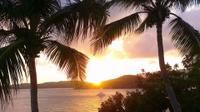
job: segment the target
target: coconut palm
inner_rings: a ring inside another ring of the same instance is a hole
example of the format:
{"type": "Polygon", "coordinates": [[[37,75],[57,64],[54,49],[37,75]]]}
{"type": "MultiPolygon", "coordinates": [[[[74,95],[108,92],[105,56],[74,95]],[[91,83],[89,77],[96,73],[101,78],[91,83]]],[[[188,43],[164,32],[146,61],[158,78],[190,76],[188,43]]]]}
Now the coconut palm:
{"type": "Polygon", "coordinates": [[[171,11],[173,7],[178,7],[179,9],[184,10],[187,6],[195,3],[196,4],[200,2],[197,0],[194,1],[190,0],[113,0],[111,5],[120,5],[126,8],[130,8],[130,7],[137,12],[130,14],[130,15],[116,21],[110,23],[106,25],[101,29],[100,28],[99,32],[94,40],[93,47],[94,45],[94,51],[96,52],[109,45],[114,40],[120,36],[129,32],[143,33],[146,29],[151,28],[155,26],[157,31],[157,37],[158,53],[159,63],[166,90],[167,93],[171,104],[174,110],[174,112],[181,112],[181,107],[176,97],[167,74],[165,64],[164,55],[162,30],[164,22],[168,19],[170,19],[169,26],[170,24],[171,30],[170,34],[174,44],[180,51],[183,55],[187,55],[185,54],[191,55],[198,54],[200,50],[200,46],[199,42],[200,40],[199,35],[200,37],[199,32],[186,22],[180,17],[171,11]],[[141,19],[141,16],[146,17],[143,19],[141,19]]]}
{"type": "Polygon", "coordinates": [[[31,90],[31,106],[32,112],[38,112],[37,89],[37,79],[36,66],[35,59],[39,57],[39,53],[42,52],[47,55],[48,59],[60,67],[67,74],[68,78],[73,79],[78,79],[83,80],[85,76],[85,70],[88,58],[87,56],[80,52],[70,47],[70,43],[74,40],[79,40],[79,36],[82,39],[91,34],[88,32],[94,32],[98,26],[104,24],[106,17],[107,12],[102,4],[93,0],[72,0],[74,1],[66,0],[68,2],[65,4],[58,0],[1,0],[0,3],[0,98],[2,105],[9,101],[12,97],[12,92],[11,88],[17,89],[19,84],[24,78],[30,76],[31,90]]]}

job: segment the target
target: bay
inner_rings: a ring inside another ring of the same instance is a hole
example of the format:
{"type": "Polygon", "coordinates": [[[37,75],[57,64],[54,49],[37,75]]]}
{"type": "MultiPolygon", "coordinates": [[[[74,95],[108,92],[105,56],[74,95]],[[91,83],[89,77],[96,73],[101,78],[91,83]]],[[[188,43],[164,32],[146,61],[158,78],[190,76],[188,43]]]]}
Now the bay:
{"type": "MultiPolygon", "coordinates": [[[[117,91],[125,95],[127,91],[133,91],[130,89],[77,89],[59,88],[53,88],[49,89],[40,89],[38,90],[39,96],[39,106],[40,112],[98,112],[98,108],[100,107],[101,102],[105,101],[109,96],[114,95],[117,91]],[[102,92],[106,96],[104,97],[100,97],[96,95],[102,92]]],[[[13,101],[13,103],[11,103],[3,110],[0,109],[1,112],[31,112],[30,107],[30,90],[28,89],[21,89],[18,93],[18,94],[14,96],[13,101]]]]}

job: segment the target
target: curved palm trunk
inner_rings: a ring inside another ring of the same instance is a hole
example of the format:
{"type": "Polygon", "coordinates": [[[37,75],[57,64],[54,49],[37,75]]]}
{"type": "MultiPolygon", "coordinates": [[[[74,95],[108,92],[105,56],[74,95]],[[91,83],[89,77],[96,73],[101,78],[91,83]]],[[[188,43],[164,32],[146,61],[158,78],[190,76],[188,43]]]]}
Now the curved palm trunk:
{"type": "Polygon", "coordinates": [[[31,112],[38,112],[39,111],[38,108],[38,99],[37,84],[37,78],[36,71],[35,58],[33,57],[31,57],[29,61],[29,66],[28,64],[30,76],[31,86],[30,84],[31,88],[31,92],[30,90],[31,94],[30,92],[31,96],[31,112]]]}
{"type": "Polygon", "coordinates": [[[159,64],[161,71],[161,75],[164,81],[165,87],[167,93],[172,107],[174,111],[175,112],[182,112],[181,107],[179,103],[180,102],[178,102],[173,89],[168,77],[167,74],[165,66],[164,53],[163,45],[162,34],[162,22],[158,22],[156,26],[157,30],[157,40],[158,50],[159,64]]]}

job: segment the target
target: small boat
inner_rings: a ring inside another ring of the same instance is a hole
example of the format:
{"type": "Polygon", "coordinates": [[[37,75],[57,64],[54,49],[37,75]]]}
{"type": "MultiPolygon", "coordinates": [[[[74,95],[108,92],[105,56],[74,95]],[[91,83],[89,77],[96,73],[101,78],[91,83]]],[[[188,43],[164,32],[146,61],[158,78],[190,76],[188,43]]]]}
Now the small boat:
{"type": "Polygon", "coordinates": [[[103,92],[99,92],[97,95],[98,97],[102,98],[106,96],[103,92]]]}

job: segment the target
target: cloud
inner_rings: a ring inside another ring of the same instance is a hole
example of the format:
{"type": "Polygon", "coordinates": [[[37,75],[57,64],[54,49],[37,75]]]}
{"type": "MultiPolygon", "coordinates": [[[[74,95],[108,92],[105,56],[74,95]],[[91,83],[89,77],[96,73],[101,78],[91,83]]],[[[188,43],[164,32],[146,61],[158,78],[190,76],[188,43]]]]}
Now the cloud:
{"type": "MultiPolygon", "coordinates": [[[[96,56],[101,57],[102,57],[106,55],[107,54],[112,53],[117,58],[148,58],[157,57],[157,49],[156,31],[155,27],[152,28],[147,30],[143,33],[139,35],[133,34],[131,34],[127,37],[129,38],[124,39],[122,46],[123,51],[113,50],[109,50],[109,48],[102,53],[96,56]],[[124,54],[125,52],[125,56],[124,54]]],[[[199,11],[200,13],[200,8],[193,8],[195,9],[190,9],[185,12],[179,12],[175,10],[174,12],[178,15],[180,16],[186,21],[197,29],[200,30],[200,26],[199,22],[200,18],[199,11]]],[[[174,49],[176,49],[173,45],[169,32],[170,32],[170,28],[168,24],[170,20],[167,20],[163,26],[163,40],[164,48],[166,55],[171,55],[166,53],[170,51],[177,51],[173,53],[177,55],[178,56],[180,56],[177,50],[174,49]]],[[[110,12],[109,22],[114,21],[131,14],[133,12],[135,12],[128,9],[128,11],[118,7],[112,7],[110,11],[111,13],[110,12]]],[[[76,44],[75,48],[77,48],[81,51],[82,51],[86,54],[90,55],[91,57],[92,53],[90,43],[91,43],[88,38],[84,43],[80,43],[76,44]]]]}
{"type": "MultiPolygon", "coordinates": [[[[124,44],[123,45],[124,49],[127,54],[129,58],[139,58],[156,57],[157,55],[157,47],[156,34],[156,30],[157,29],[153,28],[146,31],[142,34],[138,35],[133,35],[135,34],[130,35],[129,38],[124,40],[124,44]]],[[[197,29],[200,30],[200,26],[199,22],[200,18],[199,11],[200,13],[200,7],[198,10],[198,8],[194,10],[190,10],[183,13],[178,13],[184,20],[193,26],[197,29]]],[[[175,51],[176,48],[173,45],[169,32],[170,32],[170,28],[168,24],[170,22],[168,21],[167,20],[165,25],[164,23],[163,30],[163,40],[164,48],[165,52],[173,51],[175,51]]],[[[178,57],[178,52],[176,49],[176,52],[174,52],[178,57]]]]}
{"type": "MultiPolygon", "coordinates": [[[[157,52],[158,52],[156,35],[156,31],[155,27],[144,32],[143,34],[130,36],[128,39],[124,40],[124,48],[125,52],[127,52],[129,57],[132,58],[145,57],[153,57],[157,56],[157,52]]],[[[163,42],[165,51],[168,51],[174,49],[173,45],[172,44],[170,37],[169,39],[168,31],[166,30],[164,30],[163,37],[163,42]]]]}

